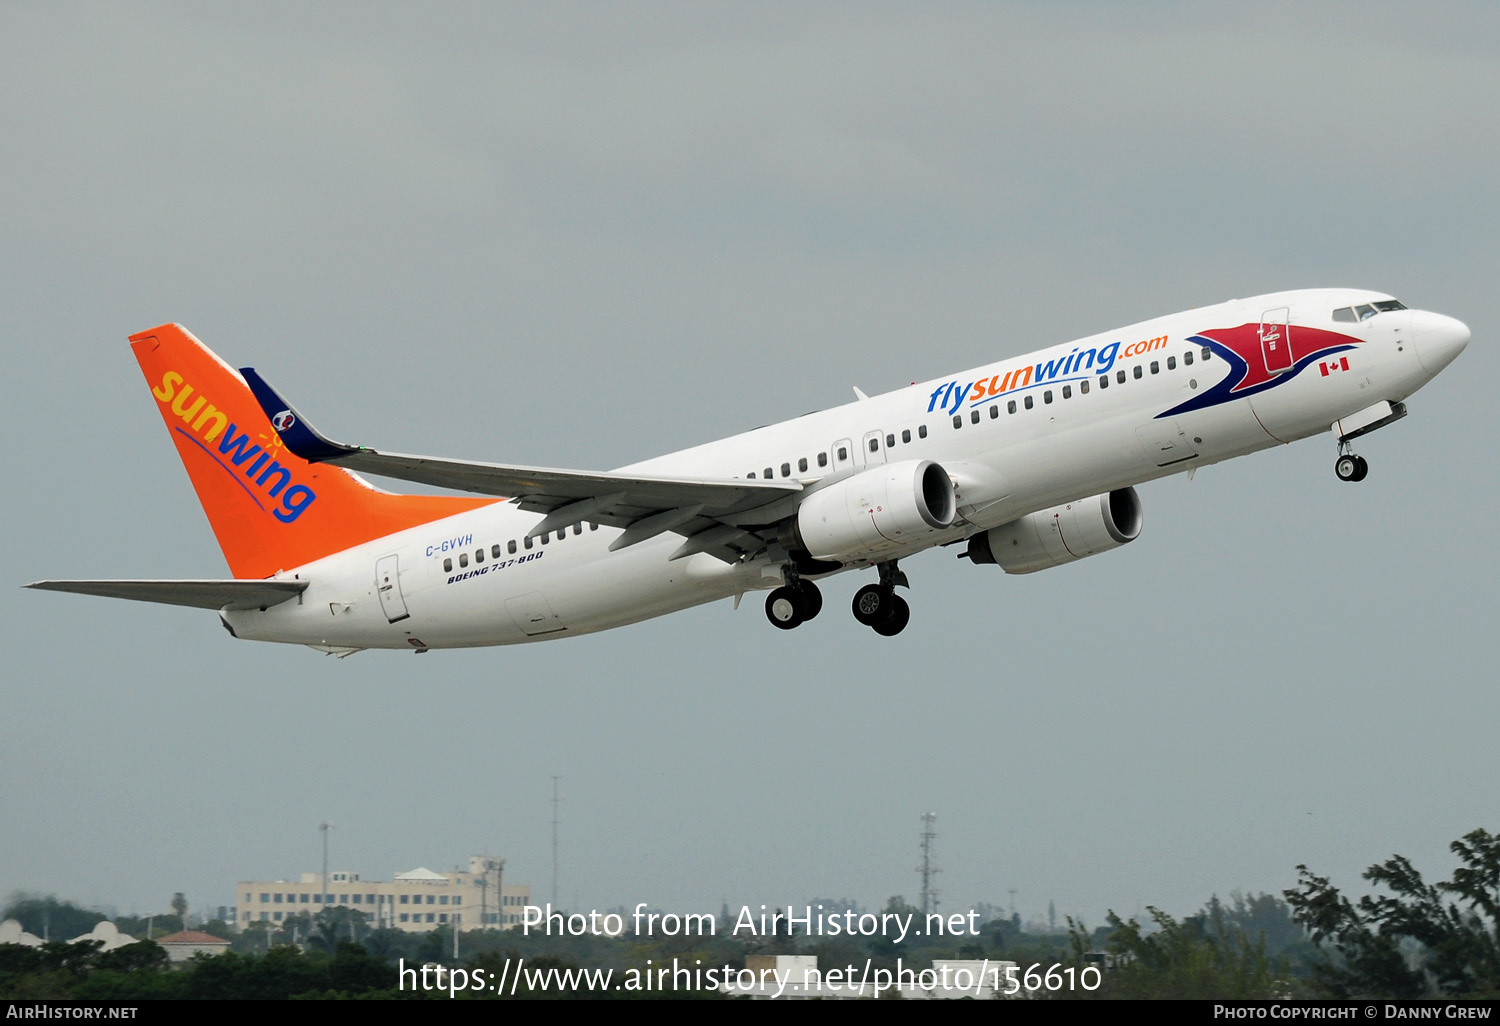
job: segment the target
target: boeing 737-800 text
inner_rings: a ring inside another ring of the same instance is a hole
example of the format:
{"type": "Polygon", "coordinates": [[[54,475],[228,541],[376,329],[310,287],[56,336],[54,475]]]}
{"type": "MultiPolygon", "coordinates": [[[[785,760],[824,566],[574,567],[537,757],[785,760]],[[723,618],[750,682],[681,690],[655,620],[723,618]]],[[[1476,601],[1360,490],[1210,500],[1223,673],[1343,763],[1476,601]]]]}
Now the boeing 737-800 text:
{"type": "Polygon", "coordinates": [[[1406,416],[1405,400],[1462,352],[1471,335],[1461,322],[1364,290],[1307,290],[1272,294],[1191,310],[904,388],[607,472],[583,472],[393,454],[329,441],[249,367],[237,373],[177,324],[132,335],[133,350],[234,576],[228,580],[46,580],[31,587],[216,609],[234,637],[301,644],[342,655],[368,648],[425,650],[528,642],[603,630],[763,588],[770,623],[788,630],[816,617],[823,603],[815,579],[844,570],[874,568],[879,577],[854,595],[853,616],[882,635],[899,634],[910,618],[899,561],[931,547],[960,544],[971,561],[1029,574],[1132,542],[1143,526],[1137,484],[1331,430],[1336,440],[1338,478],[1359,482],[1368,465],[1350,449],[1354,439],[1406,416]],[[366,484],[361,472],[472,493],[468,496],[390,494],[366,484]]]}

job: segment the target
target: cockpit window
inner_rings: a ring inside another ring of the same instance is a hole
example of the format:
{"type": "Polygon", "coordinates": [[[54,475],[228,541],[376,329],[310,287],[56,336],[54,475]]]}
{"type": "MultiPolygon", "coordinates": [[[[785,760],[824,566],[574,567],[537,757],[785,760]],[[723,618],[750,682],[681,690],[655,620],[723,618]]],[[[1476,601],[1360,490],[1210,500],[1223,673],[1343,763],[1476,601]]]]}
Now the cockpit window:
{"type": "Polygon", "coordinates": [[[1386,300],[1368,304],[1341,308],[1333,311],[1332,318],[1335,322],[1354,322],[1366,320],[1380,313],[1408,309],[1405,305],[1395,300],[1386,300]]]}

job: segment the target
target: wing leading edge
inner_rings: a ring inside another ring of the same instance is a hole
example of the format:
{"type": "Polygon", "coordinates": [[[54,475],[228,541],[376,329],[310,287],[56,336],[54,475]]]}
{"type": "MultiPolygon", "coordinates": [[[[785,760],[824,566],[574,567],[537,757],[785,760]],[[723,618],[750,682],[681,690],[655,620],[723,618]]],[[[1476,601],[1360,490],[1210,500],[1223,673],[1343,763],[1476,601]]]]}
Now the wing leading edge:
{"type": "Polygon", "coordinates": [[[308,462],[325,462],[360,472],[446,488],[510,498],[522,509],[547,515],[528,533],[534,537],[586,520],[626,529],[611,549],[623,548],[669,531],[688,537],[671,558],[681,558],[702,550],[731,563],[764,550],[767,542],[748,526],[756,518],[743,516],[802,491],[800,482],[744,479],[699,479],[646,477],[475,462],[386,452],[335,442],[320,434],[251,367],[239,371],[289,450],[308,462]]]}

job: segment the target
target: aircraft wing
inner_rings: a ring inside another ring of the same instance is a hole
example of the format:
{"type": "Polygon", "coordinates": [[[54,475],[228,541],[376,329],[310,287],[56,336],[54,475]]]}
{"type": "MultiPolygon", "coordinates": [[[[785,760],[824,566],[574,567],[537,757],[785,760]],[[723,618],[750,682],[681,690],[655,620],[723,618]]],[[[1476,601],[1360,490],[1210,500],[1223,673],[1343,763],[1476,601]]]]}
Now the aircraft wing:
{"type": "Polygon", "coordinates": [[[611,547],[616,550],[671,530],[688,538],[672,559],[703,551],[731,562],[765,548],[765,541],[751,530],[726,526],[725,517],[743,524],[744,514],[802,491],[801,483],[789,480],[665,478],[497,464],[384,452],[335,442],[322,435],[250,367],[240,371],[289,451],[308,462],[323,462],[366,473],[434,486],[508,498],[524,510],[548,514],[528,533],[533,537],[586,520],[626,529],[611,547]]]}
{"type": "Polygon", "coordinates": [[[199,608],[243,610],[265,608],[291,599],[308,587],[307,580],[270,580],[210,579],[206,580],[54,580],[34,582],[25,586],[30,588],[152,602],[199,608]]]}

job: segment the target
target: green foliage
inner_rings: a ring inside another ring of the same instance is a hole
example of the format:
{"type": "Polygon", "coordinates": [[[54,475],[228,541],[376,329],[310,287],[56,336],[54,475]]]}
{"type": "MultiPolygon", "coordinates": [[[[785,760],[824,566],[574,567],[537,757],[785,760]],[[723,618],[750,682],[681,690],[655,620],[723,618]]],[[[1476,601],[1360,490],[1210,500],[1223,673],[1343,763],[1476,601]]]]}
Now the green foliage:
{"type": "MultiPolygon", "coordinates": [[[[1286,984],[1278,979],[1267,956],[1264,935],[1251,939],[1241,927],[1229,923],[1220,912],[1187,917],[1179,922],[1163,911],[1147,906],[1154,931],[1149,932],[1136,920],[1122,921],[1113,911],[1107,915],[1111,931],[1105,947],[1110,959],[1102,986],[1092,996],[1105,998],[1150,999],[1269,999],[1285,995],[1286,984]]],[[[1083,967],[1093,939],[1085,927],[1069,919],[1073,965],[1083,967]]]]}
{"type": "Polygon", "coordinates": [[[68,939],[89,933],[97,923],[108,918],[104,913],[85,909],[70,902],[62,901],[51,895],[43,896],[16,892],[0,915],[0,919],[17,919],[25,931],[48,940],[68,939]]]}
{"type": "Polygon", "coordinates": [[[152,915],[140,916],[118,916],[114,921],[117,928],[122,933],[142,939],[154,940],[185,929],[182,919],[170,912],[152,915]]]}
{"type": "Polygon", "coordinates": [[[1462,862],[1450,881],[1428,885],[1407,859],[1398,855],[1366,870],[1362,877],[1392,892],[1381,896],[1364,895],[1354,904],[1325,878],[1299,864],[1299,887],[1284,892],[1296,918],[1330,957],[1315,967],[1315,980],[1330,997],[1500,997],[1500,837],[1479,828],[1449,846],[1462,862]]]}

